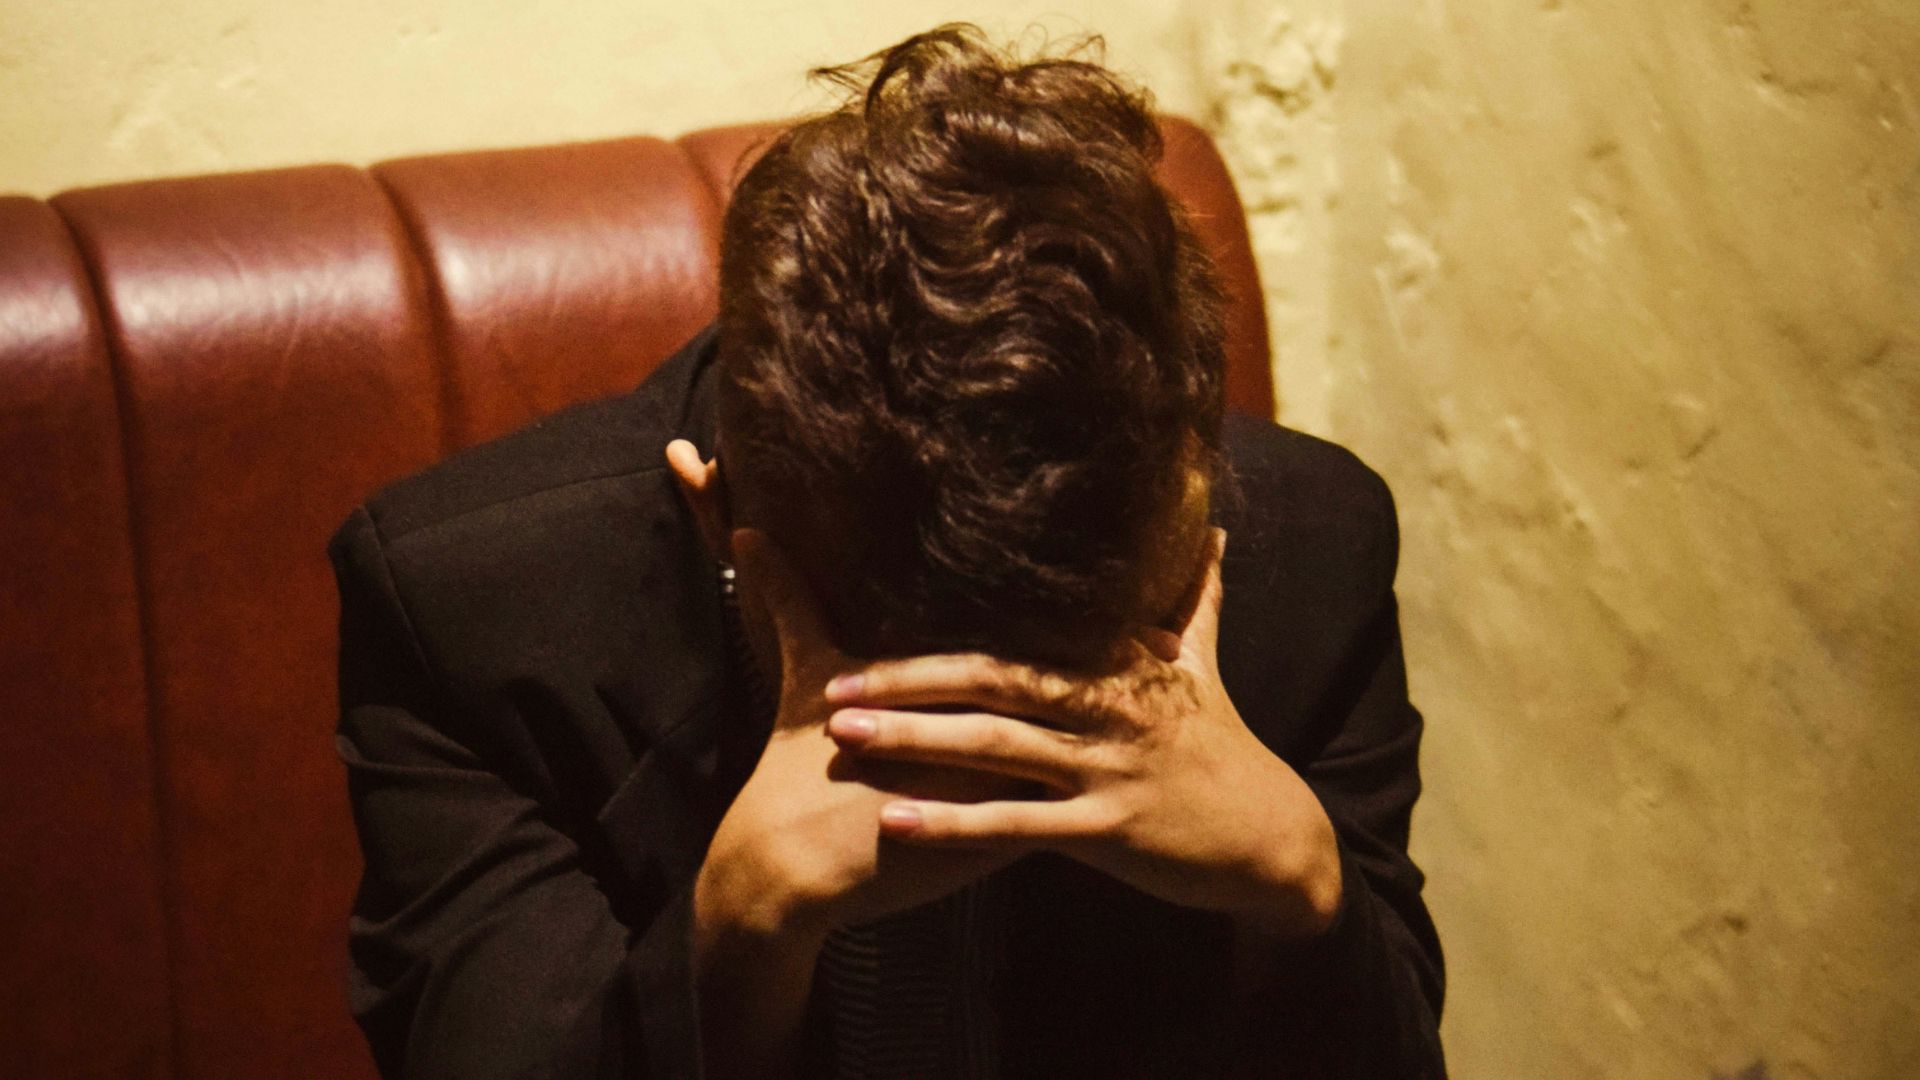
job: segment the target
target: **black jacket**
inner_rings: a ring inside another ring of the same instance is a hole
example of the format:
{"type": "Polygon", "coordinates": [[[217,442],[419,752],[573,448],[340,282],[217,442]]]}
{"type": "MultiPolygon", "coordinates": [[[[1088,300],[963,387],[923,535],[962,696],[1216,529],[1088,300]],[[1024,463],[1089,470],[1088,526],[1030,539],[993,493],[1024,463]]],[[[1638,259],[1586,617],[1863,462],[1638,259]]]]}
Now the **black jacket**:
{"type": "MultiPolygon", "coordinates": [[[[709,326],[631,394],[571,408],[388,487],[351,515],[330,544],[342,600],[338,750],[345,764],[366,869],[351,917],[351,1003],[385,1075],[458,1078],[700,1075],[690,959],[690,888],[708,838],[759,752],[733,716],[713,569],[663,461],[663,446],[676,436],[712,447],[713,328],[709,326]]],[[[1308,780],[1337,827],[1347,886],[1341,918],[1329,934],[1280,958],[1281,978],[1237,1014],[1225,998],[1230,928],[1224,916],[1164,903],[1058,855],[1034,854],[1001,871],[1014,882],[1005,981],[998,984],[1009,1077],[1279,1075],[1377,1080],[1443,1075],[1436,1025],[1444,986],[1440,950],[1406,849],[1422,720],[1407,699],[1392,583],[1398,550],[1394,508],[1384,483],[1346,450],[1258,419],[1234,417],[1224,439],[1242,495],[1216,514],[1229,533],[1219,655],[1226,688],[1251,729],[1308,780]]]]}

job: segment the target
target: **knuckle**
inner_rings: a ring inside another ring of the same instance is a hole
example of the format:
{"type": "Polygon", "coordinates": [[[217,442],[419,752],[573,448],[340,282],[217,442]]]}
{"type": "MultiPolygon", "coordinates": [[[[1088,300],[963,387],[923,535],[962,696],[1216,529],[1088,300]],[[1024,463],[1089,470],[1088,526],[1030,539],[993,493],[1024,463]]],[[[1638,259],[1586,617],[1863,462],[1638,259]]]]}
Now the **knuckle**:
{"type": "Polygon", "coordinates": [[[1046,750],[1044,758],[1061,777],[1077,788],[1084,788],[1101,773],[1104,754],[1102,742],[1080,732],[1049,728],[1041,729],[1046,750]]]}
{"type": "Polygon", "coordinates": [[[1144,780],[1147,769],[1141,753],[1132,745],[1120,744],[1107,747],[1105,753],[1101,755],[1103,770],[1112,781],[1131,782],[1144,780]]]}
{"type": "Polygon", "coordinates": [[[990,693],[999,690],[1009,682],[1016,678],[1016,673],[1005,660],[982,653],[968,653],[957,659],[965,675],[959,680],[968,691],[977,694],[990,693]]]}
{"type": "Polygon", "coordinates": [[[974,744],[982,754],[995,759],[1005,759],[1016,754],[1018,747],[1012,733],[1005,725],[988,720],[982,720],[979,724],[973,737],[974,744]]]}
{"type": "Polygon", "coordinates": [[[1062,723],[1069,726],[1071,730],[1093,736],[1111,737],[1113,725],[1107,711],[1101,707],[1099,702],[1084,690],[1057,703],[1062,723]]]}
{"type": "Polygon", "coordinates": [[[1124,799],[1111,798],[1100,801],[1099,809],[1091,816],[1091,827],[1095,835],[1123,836],[1131,832],[1136,816],[1131,803],[1124,799]]]}
{"type": "Polygon", "coordinates": [[[809,909],[821,907],[833,900],[841,890],[841,885],[827,869],[815,861],[790,859],[776,863],[780,880],[784,881],[786,893],[795,904],[809,909]]]}
{"type": "Polygon", "coordinates": [[[1086,686],[1056,672],[1047,671],[1037,672],[1029,670],[1027,674],[1027,685],[1033,696],[1043,702],[1073,704],[1086,692],[1086,686]]]}

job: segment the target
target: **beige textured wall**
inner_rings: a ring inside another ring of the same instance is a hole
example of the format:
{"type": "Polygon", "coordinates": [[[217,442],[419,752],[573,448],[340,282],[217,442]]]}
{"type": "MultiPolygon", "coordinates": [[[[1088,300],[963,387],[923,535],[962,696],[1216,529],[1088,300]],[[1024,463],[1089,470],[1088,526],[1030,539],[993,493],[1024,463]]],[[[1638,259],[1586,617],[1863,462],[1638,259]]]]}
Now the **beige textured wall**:
{"type": "Polygon", "coordinates": [[[1424,0],[1243,0],[953,4],[580,2],[275,5],[253,2],[31,4],[0,0],[0,189],[40,192],[123,178],[685,129],[806,108],[798,73],[956,16],[1011,32],[1044,14],[1047,28],[1104,30],[1116,65],[1149,81],[1166,107],[1212,120],[1244,188],[1269,293],[1286,421],[1350,443],[1385,473],[1399,495],[1405,536],[1402,588],[1415,694],[1430,716],[1429,791],[1415,830],[1453,970],[1446,1034],[1459,1078],[1741,1077],[1904,1080],[1920,1075],[1920,663],[1920,255],[1920,6],[1909,0],[1424,0]]]}
{"type": "Polygon", "coordinates": [[[1208,90],[1255,220],[1276,328],[1285,419],[1353,445],[1390,479],[1406,534],[1401,583],[1415,694],[1430,716],[1429,796],[1415,826],[1454,980],[1445,1033],[1459,1077],[1906,1080],[1920,1076],[1920,273],[1920,5],[1908,0],[1478,0],[1307,0],[1291,5],[1244,1],[1226,8],[1204,43],[1208,90]]]}
{"type": "Polygon", "coordinates": [[[1108,39],[1110,62],[1155,87],[1165,108],[1190,112],[1197,106],[1187,46],[1191,25],[1176,0],[888,0],[730,0],[725,4],[656,0],[354,0],[322,4],[269,3],[264,0],[188,0],[158,4],[126,0],[0,1],[0,191],[45,195],[72,186],[148,177],[327,161],[367,162],[407,154],[647,133],[669,135],[714,124],[790,115],[821,102],[801,85],[807,66],[851,59],[944,21],[967,18],[1009,38],[1037,26],[1028,41],[1098,28],[1108,39]]]}

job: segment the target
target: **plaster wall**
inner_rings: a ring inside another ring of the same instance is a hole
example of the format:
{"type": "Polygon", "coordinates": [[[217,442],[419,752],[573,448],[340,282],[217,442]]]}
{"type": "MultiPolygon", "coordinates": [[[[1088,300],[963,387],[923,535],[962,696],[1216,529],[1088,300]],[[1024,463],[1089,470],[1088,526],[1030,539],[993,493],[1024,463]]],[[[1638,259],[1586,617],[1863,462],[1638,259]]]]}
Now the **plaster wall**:
{"type": "Polygon", "coordinates": [[[282,5],[222,0],[152,6],[116,0],[50,5],[0,0],[0,189],[38,194],[119,179],[645,133],[789,114],[815,103],[798,85],[807,65],[856,56],[947,18],[970,18],[1000,32],[1102,30],[1114,65],[1148,82],[1164,107],[1206,119],[1218,132],[1249,206],[1272,316],[1284,421],[1350,444],[1387,476],[1399,498],[1404,536],[1401,589],[1414,693],[1431,720],[1416,841],[1452,967],[1446,1033],[1457,1077],[1904,1080],[1920,1075],[1920,662],[1920,584],[1920,87],[1920,10],[1909,0],[1423,0],[937,2],[681,5],[659,1],[282,5]]]}
{"type": "Polygon", "coordinates": [[[1427,794],[1414,831],[1452,969],[1445,1033],[1458,1077],[1905,1080],[1920,1075],[1920,495],[1920,7],[1907,0],[1751,0],[1747,2],[1302,0],[1223,5],[1201,50],[1211,111],[1250,206],[1275,328],[1283,420],[1349,444],[1386,475],[1398,497],[1405,541],[1400,583],[1414,694],[1428,715],[1427,794]]]}
{"type": "Polygon", "coordinates": [[[197,0],[160,4],[124,0],[0,1],[0,191],[47,196],[63,188],[121,180],[331,161],[362,164],[399,155],[644,134],[671,135],[709,125],[788,116],[825,102],[802,84],[808,67],[853,59],[946,20],[964,19],[1033,44],[1093,29],[1105,34],[1110,64],[1147,82],[1170,111],[1192,112],[1198,104],[1186,47],[1192,23],[1175,0],[894,0],[882,5],[849,0],[731,0],[726,5],[645,0],[346,0],[324,4],[278,4],[254,0],[197,0]]]}

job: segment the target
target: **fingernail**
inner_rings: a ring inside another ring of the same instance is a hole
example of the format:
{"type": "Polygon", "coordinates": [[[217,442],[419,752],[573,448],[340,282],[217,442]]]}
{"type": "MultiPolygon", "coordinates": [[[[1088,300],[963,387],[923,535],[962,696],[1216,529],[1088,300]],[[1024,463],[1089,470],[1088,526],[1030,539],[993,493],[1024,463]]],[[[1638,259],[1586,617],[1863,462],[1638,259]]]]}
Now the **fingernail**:
{"type": "Polygon", "coordinates": [[[826,689],[826,696],[830,701],[841,702],[853,700],[860,695],[864,682],[864,676],[857,674],[845,674],[837,676],[830,681],[826,689]]]}
{"type": "Polygon", "coordinates": [[[834,735],[864,740],[872,737],[876,730],[875,718],[868,714],[851,711],[845,711],[834,714],[830,721],[830,727],[834,735]]]}
{"type": "Polygon", "coordinates": [[[922,823],[922,815],[919,809],[911,804],[894,803],[882,808],[881,819],[883,824],[902,829],[915,829],[922,823]]]}

